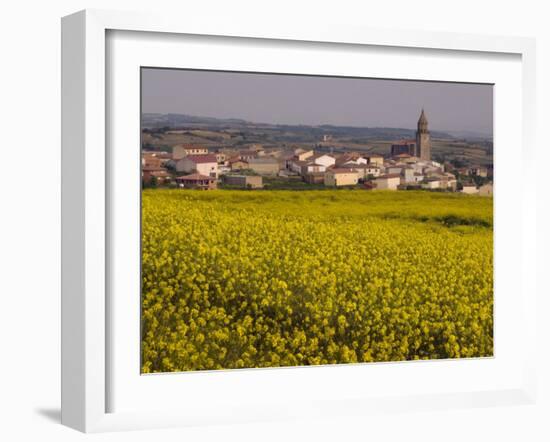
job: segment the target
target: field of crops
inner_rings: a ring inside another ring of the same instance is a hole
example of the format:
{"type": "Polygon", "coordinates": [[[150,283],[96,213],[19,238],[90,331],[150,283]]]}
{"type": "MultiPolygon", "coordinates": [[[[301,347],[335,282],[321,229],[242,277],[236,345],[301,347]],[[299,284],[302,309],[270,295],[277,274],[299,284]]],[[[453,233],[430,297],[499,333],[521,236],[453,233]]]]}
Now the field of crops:
{"type": "Polygon", "coordinates": [[[142,227],[142,369],[143,373],[213,369],[223,369],[486,356],[493,354],[493,271],[492,198],[428,192],[370,192],[362,190],[286,191],[195,191],[143,190],[142,227]]]}

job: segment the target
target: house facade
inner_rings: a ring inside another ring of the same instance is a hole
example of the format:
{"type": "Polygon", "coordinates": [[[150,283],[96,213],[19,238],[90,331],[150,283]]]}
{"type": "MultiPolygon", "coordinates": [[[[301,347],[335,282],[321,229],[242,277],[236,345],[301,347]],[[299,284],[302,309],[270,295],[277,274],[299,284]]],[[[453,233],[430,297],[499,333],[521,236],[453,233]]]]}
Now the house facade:
{"type": "Polygon", "coordinates": [[[249,165],[247,161],[244,161],[237,158],[228,161],[230,170],[241,170],[248,169],[249,165]]]}
{"type": "Polygon", "coordinates": [[[263,180],[261,176],[253,175],[226,175],[224,178],[224,182],[229,185],[237,186],[245,188],[250,188],[254,189],[263,187],[263,180]]]}
{"type": "Polygon", "coordinates": [[[167,183],[171,181],[171,176],[166,169],[158,167],[151,167],[147,166],[142,168],[142,181],[146,184],[151,184],[154,180],[158,184],[163,184],[167,183]]]}
{"type": "Polygon", "coordinates": [[[291,171],[301,175],[302,171],[303,166],[307,166],[308,162],[306,161],[300,161],[295,158],[287,162],[287,168],[291,171]]]}
{"type": "Polygon", "coordinates": [[[357,185],[359,178],[359,174],[355,170],[349,169],[329,169],[325,174],[324,180],[324,184],[331,187],[338,186],[346,186],[357,185]]]}
{"type": "Polygon", "coordinates": [[[380,169],[378,166],[363,164],[359,164],[355,165],[350,165],[349,168],[357,172],[360,180],[366,179],[370,177],[376,177],[380,175],[380,169]]]}
{"type": "Polygon", "coordinates": [[[207,155],[209,152],[207,148],[203,146],[198,145],[184,144],[180,144],[182,145],[177,145],[172,148],[172,159],[177,161],[189,155],[207,155]]]}
{"type": "Polygon", "coordinates": [[[158,157],[154,154],[146,154],[142,155],[142,166],[145,168],[161,168],[161,167],[163,163],[160,157],[158,157]]]}
{"type": "Polygon", "coordinates": [[[297,149],[295,152],[295,156],[298,161],[304,161],[308,159],[314,155],[314,151],[312,150],[307,150],[305,151],[301,149],[297,149]]]}
{"type": "Polygon", "coordinates": [[[200,174],[217,178],[219,173],[218,168],[218,163],[215,155],[189,155],[176,162],[176,171],[179,172],[190,173],[195,172],[200,174]]]}
{"type": "Polygon", "coordinates": [[[428,178],[426,181],[421,184],[422,188],[432,190],[437,189],[444,188],[447,186],[438,178],[428,178]]]}
{"type": "Polygon", "coordinates": [[[386,167],[386,173],[389,174],[401,174],[403,169],[406,166],[400,165],[392,165],[386,167]]]}
{"type": "Polygon", "coordinates": [[[239,159],[243,161],[247,161],[248,162],[250,160],[258,157],[258,153],[254,150],[243,150],[239,152],[239,159]]]}
{"type": "Polygon", "coordinates": [[[314,173],[309,173],[302,176],[303,177],[303,181],[309,184],[324,184],[325,177],[325,173],[323,172],[312,172],[314,173]]]}
{"type": "Polygon", "coordinates": [[[307,160],[312,162],[316,164],[324,166],[326,168],[335,165],[336,161],[336,160],[333,156],[326,154],[317,154],[308,158],[307,160]]]}
{"type": "Polygon", "coordinates": [[[381,190],[396,190],[400,184],[401,180],[400,174],[385,174],[375,178],[376,189],[381,190]]]}
{"type": "Polygon", "coordinates": [[[362,156],[367,160],[367,164],[382,166],[384,165],[384,158],[382,155],[376,154],[366,154],[362,156]]]}
{"type": "Polygon", "coordinates": [[[180,188],[198,189],[207,190],[217,189],[217,180],[213,177],[204,175],[202,174],[196,173],[186,176],[176,177],[176,182],[180,188]]]}
{"type": "Polygon", "coordinates": [[[415,181],[415,175],[414,168],[406,166],[408,167],[403,167],[401,171],[401,175],[404,183],[414,183],[415,181]]]}
{"type": "Polygon", "coordinates": [[[277,159],[269,157],[263,157],[261,158],[253,158],[248,161],[248,168],[261,175],[275,175],[279,172],[280,168],[279,162],[277,159]]]}
{"type": "Polygon", "coordinates": [[[326,166],[319,164],[311,162],[312,163],[308,163],[301,167],[301,175],[309,174],[314,173],[325,172],[326,170],[326,166]]]}

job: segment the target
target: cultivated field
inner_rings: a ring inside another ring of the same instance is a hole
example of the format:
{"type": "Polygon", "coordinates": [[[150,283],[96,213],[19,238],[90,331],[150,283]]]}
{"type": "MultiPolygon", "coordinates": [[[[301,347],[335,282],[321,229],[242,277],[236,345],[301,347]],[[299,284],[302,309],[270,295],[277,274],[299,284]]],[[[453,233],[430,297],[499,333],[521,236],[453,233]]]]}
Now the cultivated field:
{"type": "Polygon", "coordinates": [[[282,191],[216,191],[144,190],[143,195],[142,282],[142,372],[155,372],[241,368],[490,356],[493,351],[493,279],[492,198],[456,194],[420,192],[371,192],[360,190],[282,191]]]}

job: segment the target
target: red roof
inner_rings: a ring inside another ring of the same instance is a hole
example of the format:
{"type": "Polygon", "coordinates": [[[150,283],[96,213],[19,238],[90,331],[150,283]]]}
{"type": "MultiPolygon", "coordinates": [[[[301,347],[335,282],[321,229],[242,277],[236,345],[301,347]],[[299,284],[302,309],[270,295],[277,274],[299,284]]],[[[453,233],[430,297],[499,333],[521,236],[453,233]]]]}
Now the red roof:
{"type": "Polygon", "coordinates": [[[196,173],[194,174],[177,177],[176,180],[187,181],[191,181],[210,180],[215,180],[215,178],[208,176],[196,173]]]}
{"type": "Polygon", "coordinates": [[[206,154],[208,155],[193,155],[185,157],[196,164],[205,163],[217,163],[217,159],[215,155],[211,154],[206,154]]]}
{"type": "Polygon", "coordinates": [[[394,174],[388,174],[382,175],[376,178],[379,179],[392,178],[396,178],[400,177],[400,174],[392,173],[394,174]]]}

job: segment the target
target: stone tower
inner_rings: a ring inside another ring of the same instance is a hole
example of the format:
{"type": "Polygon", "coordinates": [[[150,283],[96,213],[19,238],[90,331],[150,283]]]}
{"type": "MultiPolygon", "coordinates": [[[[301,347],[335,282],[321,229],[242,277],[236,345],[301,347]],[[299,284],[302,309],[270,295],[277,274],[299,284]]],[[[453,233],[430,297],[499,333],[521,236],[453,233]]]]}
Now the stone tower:
{"type": "Polygon", "coordinates": [[[431,160],[431,143],[430,134],[428,130],[428,122],[423,109],[422,110],[420,117],[418,121],[416,135],[416,156],[423,160],[431,160]]]}

